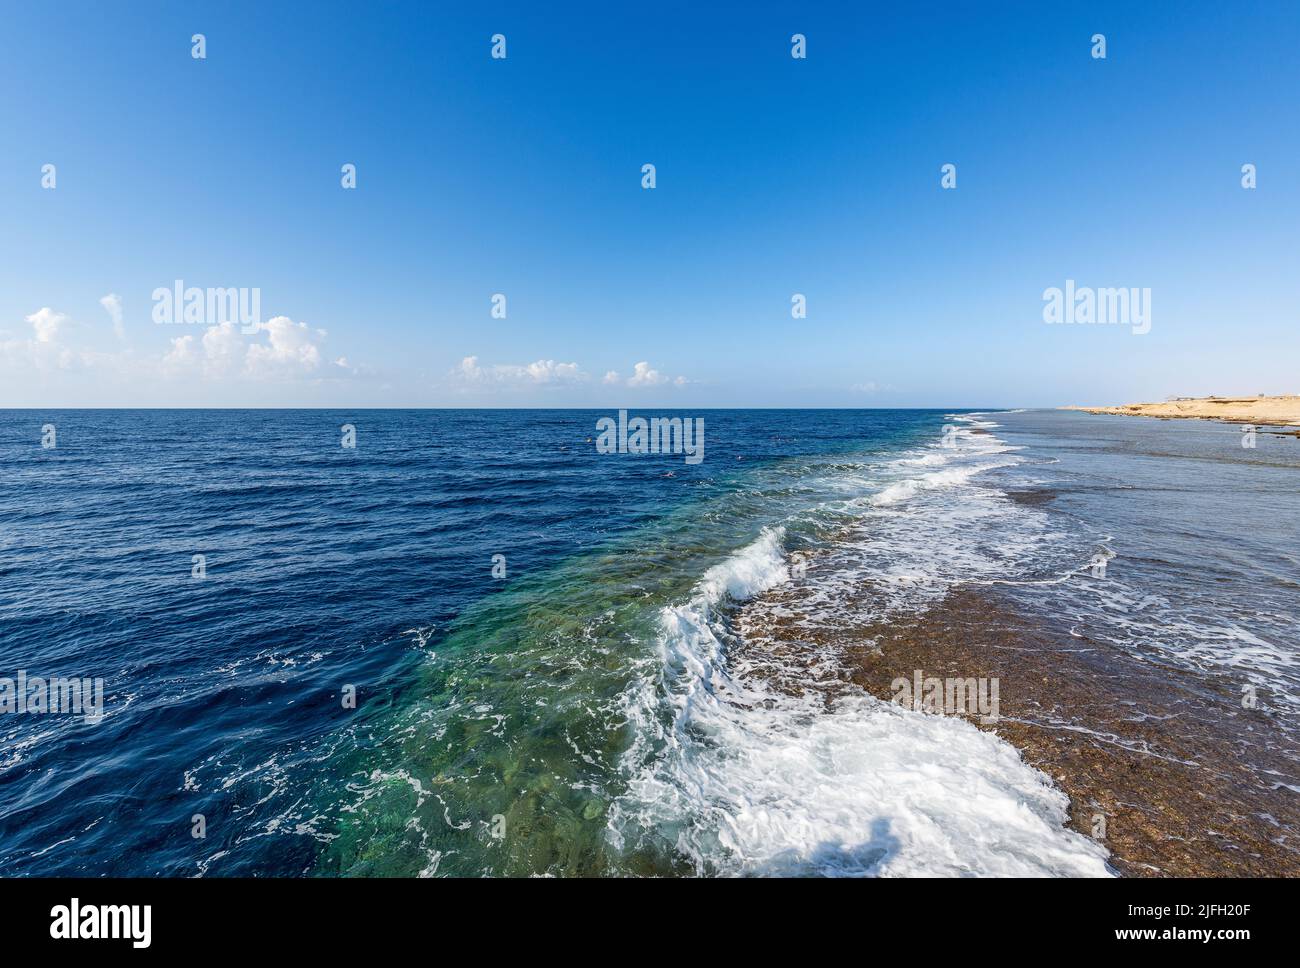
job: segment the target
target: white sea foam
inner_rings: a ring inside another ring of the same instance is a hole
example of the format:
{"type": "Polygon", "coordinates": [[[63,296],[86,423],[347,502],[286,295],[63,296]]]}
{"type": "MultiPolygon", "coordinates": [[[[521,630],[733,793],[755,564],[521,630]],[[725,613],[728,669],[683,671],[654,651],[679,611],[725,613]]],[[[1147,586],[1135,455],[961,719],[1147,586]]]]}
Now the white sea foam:
{"type": "MultiPolygon", "coordinates": [[[[609,810],[610,835],[617,846],[667,846],[703,873],[777,875],[1107,875],[1104,848],[1065,827],[1067,800],[1009,744],[961,720],[906,711],[862,693],[839,698],[828,706],[822,693],[795,695],[772,688],[761,678],[737,674],[727,656],[736,639],[720,606],[763,593],[790,580],[779,529],[773,529],[706,572],[687,602],[661,610],[657,662],[628,690],[623,707],[638,736],[624,761],[629,791],[609,810]]],[[[966,486],[974,476],[1001,463],[981,461],[891,483],[865,505],[892,525],[883,529],[893,552],[918,548],[913,573],[895,575],[915,586],[935,583],[934,560],[951,561],[959,521],[1018,510],[987,492],[944,504],[955,517],[939,522],[908,512],[906,502],[919,495],[966,486]]],[[[934,466],[999,452],[1001,441],[963,433],[959,453],[916,466],[934,466]]],[[[967,570],[1002,556],[971,538],[965,551],[967,570]]],[[[873,567],[886,571],[900,563],[886,554],[873,567]]]]}
{"type": "Polygon", "coordinates": [[[744,708],[730,703],[699,704],[693,709],[694,725],[709,737],[705,742],[684,736],[659,768],[642,775],[633,791],[641,807],[637,822],[659,827],[702,873],[776,875],[906,875],[1106,876],[1105,849],[1065,827],[1067,800],[1042,774],[1024,764],[1012,746],[959,720],[906,711],[864,695],[841,699],[829,712],[815,699],[789,699],[744,708]]]}
{"type": "MultiPolygon", "coordinates": [[[[1087,630],[1088,635],[1136,657],[1151,658],[1193,670],[1227,672],[1236,679],[1235,687],[1248,683],[1291,709],[1300,708],[1300,692],[1294,683],[1298,664],[1295,651],[1272,639],[1274,630],[1285,626],[1285,617],[1268,617],[1272,620],[1261,623],[1259,614],[1237,615],[1216,606],[1213,601],[1190,594],[1176,600],[1147,588],[1133,588],[1119,570],[1099,578],[1088,575],[1086,566],[1070,577],[1055,604],[1073,624],[1087,630]],[[1255,628],[1249,627],[1249,619],[1255,619],[1255,628]]],[[[1108,547],[1103,551],[1108,561],[1117,557],[1108,547]]]]}
{"type": "Polygon", "coordinates": [[[788,579],[789,575],[782,548],[783,529],[767,529],[757,540],[723,562],[707,570],[700,584],[700,598],[709,605],[717,605],[725,596],[737,601],[745,600],[788,579]]]}
{"type": "Polygon", "coordinates": [[[924,454],[918,457],[909,457],[896,459],[890,462],[892,465],[901,466],[940,466],[948,462],[947,458],[938,452],[924,454]]]}
{"type": "Polygon", "coordinates": [[[918,477],[906,479],[890,485],[868,499],[873,505],[880,506],[894,504],[912,497],[923,491],[949,487],[966,483],[974,475],[999,467],[1011,465],[1011,461],[977,463],[961,467],[948,468],[918,477]]]}

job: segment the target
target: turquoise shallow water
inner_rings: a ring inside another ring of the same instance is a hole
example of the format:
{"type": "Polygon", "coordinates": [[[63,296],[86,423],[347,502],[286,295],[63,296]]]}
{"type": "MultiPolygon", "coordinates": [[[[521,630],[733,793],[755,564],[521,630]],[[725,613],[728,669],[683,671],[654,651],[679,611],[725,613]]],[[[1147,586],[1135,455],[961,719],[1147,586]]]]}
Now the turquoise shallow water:
{"type": "MultiPolygon", "coordinates": [[[[695,672],[675,669],[661,648],[664,610],[690,598],[702,575],[780,529],[777,556],[829,539],[849,480],[871,460],[934,432],[943,414],[880,415],[856,426],[857,441],[836,436],[854,424],[846,415],[831,415],[833,428],[801,416],[750,414],[752,441],[719,460],[723,471],[700,477],[689,497],[583,553],[565,558],[472,605],[434,642],[409,701],[380,718],[377,743],[360,745],[341,760],[356,779],[340,800],[332,790],[320,791],[319,810],[343,818],[320,860],[317,872],[359,874],[655,875],[711,872],[713,864],[675,845],[673,825],[643,824],[619,815],[622,802],[634,799],[635,761],[661,757],[670,745],[645,719],[672,720],[672,710],[660,706],[663,678],[695,672]],[[653,693],[646,709],[635,706],[639,687],[653,693]]],[[[679,475],[681,470],[660,460],[653,473],[679,475]]]]}

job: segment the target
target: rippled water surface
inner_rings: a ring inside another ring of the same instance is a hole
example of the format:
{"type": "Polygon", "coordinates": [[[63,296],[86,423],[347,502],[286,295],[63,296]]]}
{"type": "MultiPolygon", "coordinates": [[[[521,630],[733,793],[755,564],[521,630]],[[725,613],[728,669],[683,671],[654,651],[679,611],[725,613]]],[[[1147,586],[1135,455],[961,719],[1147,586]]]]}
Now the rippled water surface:
{"type": "Polygon", "coordinates": [[[1064,797],[1002,741],[959,720],[921,716],[872,699],[789,689],[742,657],[736,605],[789,582],[820,581],[804,600],[843,603],[840,586],[876,589],[843,627],[897,610],[924,611],[958,582],[1063,580],[1060,621],[1107,621],[1117,644],[1158,660],[1232,669],[1295,696],[1294,559],[1296,441],[1273,437],[1248,454],[1218,426],[1179,427],[1057,413],[960,415],[934,411],[704,411],[706,460],[595,453],[596,411],[3,411],[0,425],[0,674],[103,677],[106,717],[96,724],[69,715],[0,717],[0,861],[11,874],[277,875],[1106,873],[1104,849],[1064,827],[1064,797]],[[1006,491],[1041,486],[1069,490],[1067,514],[1008,501],[1006,491]],[[1108,588],[1065,581],[1101,552],[1116,555],[1108,588]],[[1116,493],[1139,486],[1165,496],[1129,503],[1116,493]],[[356,425],[357,448],[340,447],[342,424],[356,425]],[[58,447],[39,446],[45,423],[57,426],[58,447]],[[205,556],[206,578],[191,577],[196,554],[205,556]],[[801,570],[810,558],[841,565],[801,570]],[[1268,507],[1270,527],[1250,525],[1268,507]],[[207,837],[190,835],[200,813],[207,837]]]}

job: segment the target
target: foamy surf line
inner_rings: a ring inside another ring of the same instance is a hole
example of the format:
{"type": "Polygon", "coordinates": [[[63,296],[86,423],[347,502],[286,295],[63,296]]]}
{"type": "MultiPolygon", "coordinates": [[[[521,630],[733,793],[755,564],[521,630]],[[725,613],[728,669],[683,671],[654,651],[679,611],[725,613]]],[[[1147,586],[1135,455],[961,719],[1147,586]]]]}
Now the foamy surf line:
{"type": "MultiPolygon", "coordinates": [[[[638,736],[623,762],[629,790],[610,810],[610,836],[617,847],[668,845],[698,873],[720,875],[929,876],[1108,876],[1105,848],[1066,827],[1068,800],[1043,774],[1025,764],[1014,746],[960,719],[912,712],[857,692],[828,702],[822,693],[789,694],[758,678],[736,675],[728,651],[741,644],[728,619],[730,607],[791,582],[783,529],[773,528],[705,573],[688,601],[663,609],[659,617],[659,667],[629,688],[623,707],[638,736]]],[[[895,458],[894,467],[945,468],[887,483],[866,498],[866,506],[883,514],[921,494],[966,486],[981,472],[1015,461],[987,459],[1011,449],[987,432],[995,423],[969,418],[984,434],[957,429],[958,446],[895,458]]]]}

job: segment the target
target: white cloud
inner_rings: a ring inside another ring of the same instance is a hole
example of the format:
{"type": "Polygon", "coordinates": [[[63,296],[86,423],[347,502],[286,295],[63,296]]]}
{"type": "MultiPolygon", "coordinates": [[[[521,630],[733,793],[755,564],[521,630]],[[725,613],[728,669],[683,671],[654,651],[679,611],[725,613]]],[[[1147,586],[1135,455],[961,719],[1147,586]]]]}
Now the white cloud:
{"type": "Polygon", "coordinates": [[[33,327],[33,336],[13,338],[0,341],[0,364],[9,367],[43,370],[73,368],[79,363],[90,365],[90,354],[76,352],[60,341],[60,331],[68,321],[69,317],[48,307],[44,307],[24,318],[33,327]]]}
{"type": "Polygon", "coordinates": [[[667,382],[667,378],[663,377],[658,371],[650,367],[649,363],[644,361],[635,363],[633,375],[628,380],[626,384],[630,387],[654,386],[667,382]]]}
{"type": "Polygon", "coordinates": [[[194,349],[194,335],[185,335],[170,340],[172,348],[163,358],[164,369],[170,370],[174,368],[188,366],[194,363],[197,359],[194,349]]]}
{"type": "MultiPolygon", "coordinates": [[[[634,372],[626,381],[626,386],[635,388],[660,386],[670,384],[677,386],[684,386],[689,382],[684,376],[670,377],[653,368],[647,361],[641,361],[634,364],[634,372]]],[[[618,375],[615,371],[610,371],[606,376],[605,383],[617,382],[618,375]]]]}
{"type": "Polygon", "coordinates": [[[321,364],[318,343],[327,336],[324,330],[312,330],[303,322],[296,323],[286,316],[276,316],[258,328],[268,334],[268,344],[250,343],[247,348],[246,367],[249,372],[258,373],[287,369],[299,371],[316,369],[321,364]]]}
{"type": "Polygon", "coordinates": [[[608,370],[604,376],[602,382],[607,385],[613,385],[619,383],[619,375],[617,371],[613,370],[608,370]]]}
{"type": "Polygon", "coordinates": [[[238,371],[243,363],[247,344],[233,322],[227,321],[205,330],[200,339],[202,351],[201,360],[206,376],[218,376],[238,371]]]}
{"type": "Polygon", "coordinates": [[[164,369],[173,376],[178,369],[200,365],[205,377],[237,376],[255,378],[304,376],[315,371],[321,363],[320,345],[326,332],[278,315],[267,322],[258,324],[256,333],[245,335],[232,320],[207,328],[198,340],[191,334],[171,339],[171,349],[163,358],[164,369]],[[266,341],[260,339],[264,332],[266,341]]]}
{"type": "MultiPolygon", "coordinates": [[[[281,315],[258,325],[254,334],[244,334],[235,322],[227,322],[171,338],[166,352],[141,355],[128,346],[109,353],[71,338],[79,330],[66,315],[44,307],[24,318],[34,328],[32,337],[0,338],[0,366],[8,370],[94,370],[104,376],[136,384],[158,379],[253,380],[268,382],[326,375],[333,380],[367,374],[366,367],[354,367],[342,358],[322,374],[322,346],[327,333],[281,315]]],[[[121,301],[114,293],[99,300],[114,322],[114,328],[120,337],[121,301]]]]}
{"type": "Polygon", "coordinates": [[[244,334],[236,323],[229,321],[206,328],[201,335],[187,334],[170,339],[170,350],[160,360],[162,370],[168,377],[199,369],[205,379],[229,377],[257,379],[302,377],[311,374],[319,368],[321,361],[321,345],[326,335],[324,330],[310,328],[305,322],[295,322],[286,316],[277,316],[267,322],[258,324],[255,334],[244,334]]]}
{"type": "Polygon", "coordinates": [[[57,341],[58,331],[68,318],[65,314],[57,313],[49,307],[44,307],[25,318],[33,325],[37,343],[53,343],[57,341]]]}
{"type": "Polygon", "coordinates": [[[125,335],[123,324],[123,315],[121,297],[113,292],[100,298],[99,302],[111,318],[115,336],[120,340],[125,340],[125,335]]]}
{"type": "Polygon", "coordinates": [[[479,365],[477,356],[467,356],[451,374],[461,383],[527,386],[556,385],[572,384],[586,379],[586,374],[582,372],[577,363],[558,363],[553,360],[540,360],[526,365],[506,364],[497,364],[485,367],[479,365]]]}

